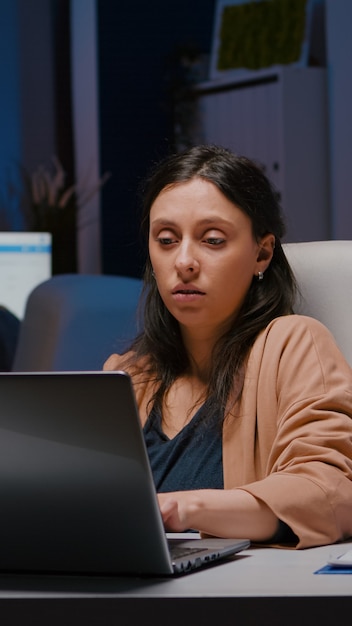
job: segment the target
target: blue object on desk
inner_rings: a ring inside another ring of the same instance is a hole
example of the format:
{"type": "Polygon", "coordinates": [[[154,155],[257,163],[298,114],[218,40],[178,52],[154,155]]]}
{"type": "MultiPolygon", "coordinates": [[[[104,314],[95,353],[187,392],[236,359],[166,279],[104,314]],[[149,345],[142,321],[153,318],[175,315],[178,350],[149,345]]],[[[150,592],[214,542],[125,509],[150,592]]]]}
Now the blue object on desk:
{"type": "Polygon", "coordinates": [[[339,573],[348,574],[352,574],[352,550],[347,550],[347,551],[337,556],[331,556],[328,560],[327,564],[322,568],[316,571],[315,573],[320,574],[341,574],[339,573]]]}
{"type": "Polygon", "coordinates": [[[352,574],[352,566],[347,568],[348,567],[338,567],[330,565],[327,565],[314,572],[314,574],[352,574]]]}

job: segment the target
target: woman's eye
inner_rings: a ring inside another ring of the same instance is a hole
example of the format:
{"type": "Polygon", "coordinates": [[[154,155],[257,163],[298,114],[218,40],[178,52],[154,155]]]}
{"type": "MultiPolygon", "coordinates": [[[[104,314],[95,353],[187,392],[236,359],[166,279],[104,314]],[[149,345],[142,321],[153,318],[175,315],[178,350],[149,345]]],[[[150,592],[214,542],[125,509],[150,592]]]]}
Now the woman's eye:
{"type": "Polygon", "coordinates": [[[213,246],[218,246],[224,243],[226,241],[222,238],[216,237],[209,237],[204,240],[205,242],[206,243],[213,246]]]}
{"type": "Polygon", "coordinates": [[[176,240],[170,237],[158,237],[157,239],[158,243],[159,243],[164,246],[171,245],[169,244],[175,243],[176,240]]]}

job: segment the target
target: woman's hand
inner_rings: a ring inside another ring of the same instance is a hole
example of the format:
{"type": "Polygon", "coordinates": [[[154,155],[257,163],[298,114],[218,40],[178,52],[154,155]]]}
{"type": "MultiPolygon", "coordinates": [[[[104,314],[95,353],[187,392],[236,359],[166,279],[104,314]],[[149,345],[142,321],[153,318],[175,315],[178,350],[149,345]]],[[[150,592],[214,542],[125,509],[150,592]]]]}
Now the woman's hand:
{"type": "Polygon", "coordinates": [[[164,493],[158,494],[158,499],[164,525],[166,530],[172,532],[182,532],[189,529],[190,527],[187,521],[187,510],[191,508],[192,492],[177,492],[173,493],[164,493]]]}
{"type": "Polygon", "coordinates": [[[231,490],[206,490],[171,492],[158,494],[159,505],[166,531],[173,532],[181,532],[191,529],[215,536],[224,537],[248,538],[254,541],[264,541],[270,539],[277,531],[279,522],[272,510],[264,503],[242,489],[235,489],[231,490]]]}

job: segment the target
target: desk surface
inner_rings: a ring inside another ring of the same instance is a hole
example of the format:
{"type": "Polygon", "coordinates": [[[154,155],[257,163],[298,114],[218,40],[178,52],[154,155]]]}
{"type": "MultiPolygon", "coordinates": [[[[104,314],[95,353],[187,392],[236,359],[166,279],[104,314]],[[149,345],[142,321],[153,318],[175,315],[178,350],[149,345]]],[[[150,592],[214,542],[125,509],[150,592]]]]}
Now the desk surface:
{"type": "Polygon", "coordinates": [[[312,625],[311,612],[315,613],[313,623],[330,625],[339,617],[352,613],[352,575],[342,574],[318,575],[313,572],[324,566],[330,555],[338,555],[352,548],[352,542],[343,544],[310,549],[302,551],[273,548],[254,547],[242,552],[228,561],[181,577],[152,579],[112,577],[108,578],[80,577],[0,576],[0,618],[2,626],[10,624],[34,623],[38,626],[81,624],[103,626],[117,623],[121,626],[131,624],[146,623],[146,615],[151,617],[147,624],[168,626],[194,624],[232,623],[242,625],[299,626],[312,625]],[[199,621],[194,618],[194,612],[198,613],[199,621]]]}

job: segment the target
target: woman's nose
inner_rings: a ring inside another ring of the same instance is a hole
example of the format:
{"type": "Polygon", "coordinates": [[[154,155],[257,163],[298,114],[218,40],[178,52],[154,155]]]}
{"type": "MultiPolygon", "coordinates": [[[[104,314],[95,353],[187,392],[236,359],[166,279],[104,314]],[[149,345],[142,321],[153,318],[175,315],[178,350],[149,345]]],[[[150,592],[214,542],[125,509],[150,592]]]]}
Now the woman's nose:
{"type": "Polygon", "coordinates": [[[199,262],[196,258],[195,252],[193,246],[185,243],[180,246],[176,259],[175,266],[178,272],[183,273],[189,273],[193,275],[195,272],[199,271],[199,262]]]}

